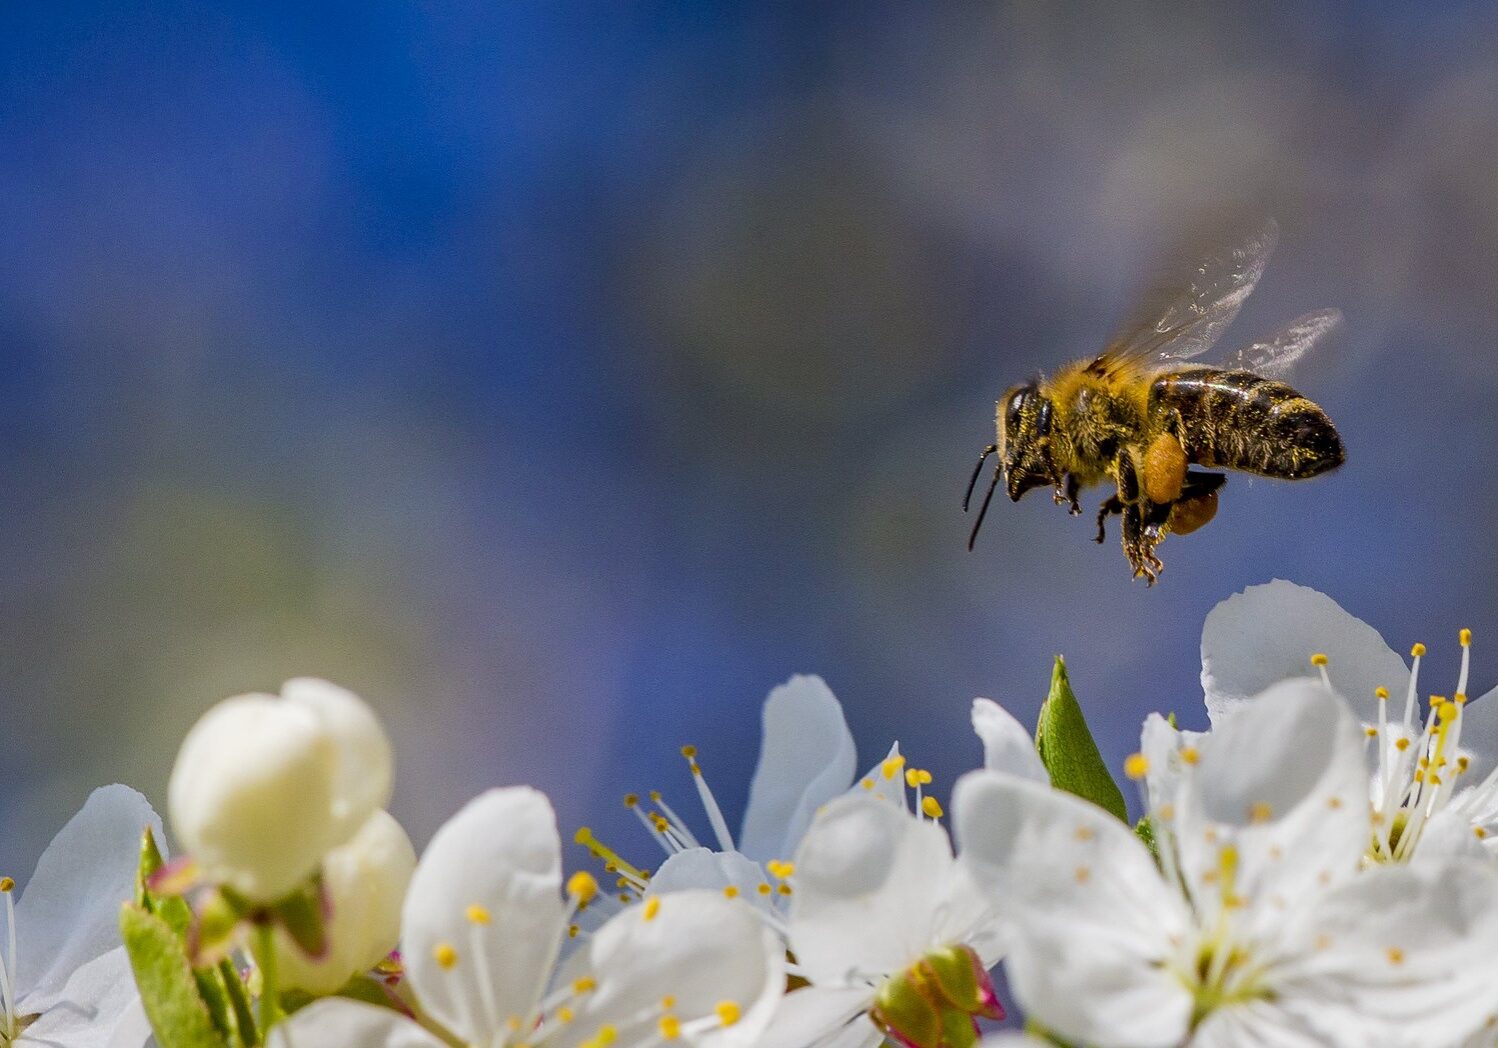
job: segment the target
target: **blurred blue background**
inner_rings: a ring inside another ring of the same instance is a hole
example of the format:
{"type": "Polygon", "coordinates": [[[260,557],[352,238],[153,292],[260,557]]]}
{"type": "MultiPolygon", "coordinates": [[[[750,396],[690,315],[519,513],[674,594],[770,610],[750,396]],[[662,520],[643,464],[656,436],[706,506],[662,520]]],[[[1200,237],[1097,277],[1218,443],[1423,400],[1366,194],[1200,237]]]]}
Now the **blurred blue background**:
{"type": "Polygon", "coordinates": [[[0,11],[0,739],[3,858],[22,872],[92,784],[123,779],[162,802],[170,762],[186,726],[215,699],[312,672],[356,688],[380,709],[398,743],[397,811],[420,844],[463,800],[492,783],[531,782],[553,794],[565,831],[584,822],[646,857],[649,843],[618,802],[625,791],[660,786],[686,810],[692,787],[676,748],[692,741],[735,824],[756,754],[760,701],[793,671],[820,672],[844,701],[866,764],[897,738],[944,790],[977,759],[967,704],[986,694],[1031,722],[1060,651],[1115,767],[1134,746],[1143,714],[1167,708],[1200,725],[1197,641],[1205,612],[1240,587],[1280,575],[1324,589],[1401,645],[1420,638],[1453,670],[1456,628],[1475,628],[1477,685],[1498,680],[1498,607],[1492,408],[1498,389],[1498,16],[1489,5],[1294,5],[1270,14],[1225,6],[809,4],[182,3],[137,3],[6,4],[0,11]],[[1227,341],[1243,342],[1308,309],[1340,305],[1349,319],[1342,340],[1304,364],[1296,379],[1341,425],[1351,457],[1341,473],[1302,486],[1232,479],[1210,529],[1165,543],[1162,585],[1132,583],[1114,537],[1103,547],[1044,497],[997,505],[973,555],[958,500],[1003,387],[1098,347],[1166,246],[1218,207],[1278,217],[1279,253],[1227,341]]]}

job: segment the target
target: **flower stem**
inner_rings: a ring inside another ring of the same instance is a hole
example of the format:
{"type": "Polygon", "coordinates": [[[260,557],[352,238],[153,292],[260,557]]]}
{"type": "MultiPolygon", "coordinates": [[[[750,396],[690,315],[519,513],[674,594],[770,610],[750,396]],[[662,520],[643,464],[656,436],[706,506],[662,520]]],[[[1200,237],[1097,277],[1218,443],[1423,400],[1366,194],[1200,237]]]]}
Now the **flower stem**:
{"type": "Polygon", "coordinates": [[[262,1040],[267,1038],[270,1028],[281,1018],[274,925],[267,923],[255,926],[252,952],[261,976],[261,991],[259,1003],[259,1032],[262,1040]]]}

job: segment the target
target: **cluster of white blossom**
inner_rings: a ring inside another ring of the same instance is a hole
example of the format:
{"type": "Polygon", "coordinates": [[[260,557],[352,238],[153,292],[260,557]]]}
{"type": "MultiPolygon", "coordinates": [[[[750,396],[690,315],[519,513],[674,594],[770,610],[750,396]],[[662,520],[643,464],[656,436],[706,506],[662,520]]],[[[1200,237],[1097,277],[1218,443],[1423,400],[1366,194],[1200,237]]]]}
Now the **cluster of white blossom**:
{"type": "Polygon", "coordinates": [[[1,879],[7,931],[0,943],[0,1048],[607,1048],[870,1048],[887,1040],[909,1048],[1025,1046],[1498,1046],[1498,692],[1467,701],[1471,634],[1462,630],[1456,688],[1435,697],[1419,691],[1423,644],[1405,662],[1376,632],[1316,591],[1277,581],[1223,601],[1204,624],[1202,678],[1211,730],[1189,733],[1152,714],[1125,769],[1145,812],[1131,825],[1059,665],[1035,735],[986,698],[972,705],[984,762],[955,783],[947,813],[924,772],[894,748],[862,776],[841,706],[819,677],[794,677],[766,699],[762,747],[739,834],[732,833],[690,746],[684,750],[712,835],[702,839],[660,794],[626,799],[666,856],[651,872],[582,829],[574,836],[607,870],[608,890],[588,871],[566,872],[555,817],[546,796],[528,787],[496,788],[474,798],[438,831],[420,858],[385,805],[391,793],[391,745],[375,716],[357,696],[317,679],[290,680],[279,696],[247,695],[220,702],[189,731],[169,781],[169,817],[180,858],[166,858],[162,825],[142,796],[120,785],[98,789],[47,850],[23,892],[1,879]],[[999,966],[1026,1032],[1000,1030],[999,966]]]}

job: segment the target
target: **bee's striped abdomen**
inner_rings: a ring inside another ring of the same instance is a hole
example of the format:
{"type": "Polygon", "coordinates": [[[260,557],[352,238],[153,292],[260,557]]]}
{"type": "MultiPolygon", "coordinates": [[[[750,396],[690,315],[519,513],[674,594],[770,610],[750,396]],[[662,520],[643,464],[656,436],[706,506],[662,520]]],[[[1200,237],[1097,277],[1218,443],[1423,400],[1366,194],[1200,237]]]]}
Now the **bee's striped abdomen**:
{"type": "Polygon", "coordinates": [[[1284,479],[1302,479],[1316,476],[1342,465],[1345,455],[1340,436],[1323,409],[1288,385],[1245,371],[1227,371],[1208,368],[1186,368],[1157,376],[1150,389],[1151,423],[1162,424],[1173,410],[1181,417],[1181,441],[1191,463],[1284,479]]]}

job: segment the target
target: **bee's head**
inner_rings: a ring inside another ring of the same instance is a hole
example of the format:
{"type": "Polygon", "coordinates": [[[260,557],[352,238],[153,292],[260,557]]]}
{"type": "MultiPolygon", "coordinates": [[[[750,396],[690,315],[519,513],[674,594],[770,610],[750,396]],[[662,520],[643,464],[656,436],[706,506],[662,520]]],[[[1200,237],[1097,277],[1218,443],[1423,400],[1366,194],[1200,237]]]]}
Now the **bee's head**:
{"type": "Polygon", "coordinates": [[[1017,501],[1031,489],[1056,483],[1055,471],[1050,452],[1050,441],[1053,411],[1051,400],[1040,392],[1038,382],[1032,382],[1010,389],[999,403],[998,436],[1007,492],[1012,501],[1017,501]]]}

